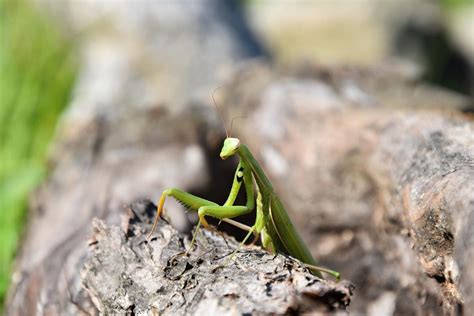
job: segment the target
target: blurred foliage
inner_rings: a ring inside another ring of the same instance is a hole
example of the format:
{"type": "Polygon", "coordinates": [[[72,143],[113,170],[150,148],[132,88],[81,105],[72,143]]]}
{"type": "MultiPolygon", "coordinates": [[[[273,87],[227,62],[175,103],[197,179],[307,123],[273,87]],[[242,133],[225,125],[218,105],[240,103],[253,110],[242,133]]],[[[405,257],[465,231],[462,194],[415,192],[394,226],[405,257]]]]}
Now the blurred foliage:
{"type": "Polygon", "coordinates": [[[1,0],[0,6],[0,160],[0,312],[3,308],[6,291],[9,283],[12,263],[25,220],[28,194],[37,186],[45,174],[48,145],[53,135],[58,117],[67,103],[75,75],[76,67],[72,53],[72,43],[65,40],[60,32],[34,4],[24,0],[1,0]]]}
{"type": "Polygon", "coordinates": [[[473,5],[474,0],[441,0],[440,3],[442,7],[449,10],[462,8],[471,5],[473,5]]]}

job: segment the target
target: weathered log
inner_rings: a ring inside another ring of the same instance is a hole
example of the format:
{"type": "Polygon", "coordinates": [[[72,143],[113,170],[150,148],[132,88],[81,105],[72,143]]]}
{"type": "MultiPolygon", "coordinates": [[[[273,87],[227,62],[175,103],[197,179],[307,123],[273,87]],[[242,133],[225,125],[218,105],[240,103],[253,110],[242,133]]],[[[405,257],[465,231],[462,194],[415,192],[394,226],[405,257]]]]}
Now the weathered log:
{"type": "Polygon", "coordinates": [[[144,201],[131,204],[123,219],[122,227],[114,226],[109,227],[99,220],[93,220],[93,235],[90,245],[91,250],[81,274],[84,286],[98,310],[105,314],[160,314],[232,315],[245,313],[260,314],[282,314],[291,312],[306,313],[337,311],[344,311],[350,301],[352,285],[344,281],[337,283],[316,278],[296,260],[282,255],[272,255],[255,246],[246,246],[236,252],[240,245],[234,239],[221,233],[201,229],[192,248],[188,237],[181,234],[162,220],[149,243],[146,239],[146,233],[150,230],[154,207],[151,203],[144,201]]]}
{"type": "Polygon", "coordinates": [[[397,313],[454,313],[474,310],[473,238],[474,190],[474,127],[471,117],[448,109],[469,107],[469,100],[439,90],[431,94],[433,87],[417,88],[417,83],[380,70],[345,68],[329,70],[307,66],[303,73],[289,74],[275,72],[262,65],[255,65],[243,69],[234,76],[226,93],[225,104],[231,104],[229,118],[245,114],[247,118],[234,125],[235,132],[255,153],[270,175],[278,192],[282,195],[314,253],[326,265],[341,270],[345,276],[356,284],[357,291],[351,309],[359,312],[376,314],[389,311],[397,313]]]}
{"type": "MultiPolygon", "coordinates": [[[[350,102],[330,86],[348,81],[324,80],[291,75],[273,74],[267,68],[262,76],[257,73],[260,66],[252,65],[252,76],[235,75],[236,81],[225,102],[245,111],[247,118],[236,123],[233,132],[249,145],[266,169],[314,254],[325,265],[340,271],[357,286],[350,311],[374,314],[386,311],[420,314],[427,311],[453,313],[462,309],[471,310],[472,260],[472,154],[472,124],[468,117],[445,111],[389,110],[367,95],[361,104],[350,102]]],[[[47,311],[77,313],[78,309],[94,310],[88,297],[80,288],[81,281],[77,276],[86,252],[84,239],[93,216],[100,211],[108,223],[118,223],[117,210],[120,203],[140,195],[158,197],[162,188],[175,185],[194,192],[203,178],[199,175],[208,168],[221,166],[214,161],[206,167],[203,156],[207,159],[217,158],[217,152],[203,152],[197,141],[211,135],[192,120],[192,115],[155,114],[161,130],[174,131],[168,134],[150,133],[150,113],[143,112],[141,132],[134,131],[133,140],[123,134],[129,129],[126,118],[116,124],[124,129],[98,128],[96,139],[102,140],[99,151],[91,144],[88,151],[97,153],[88,176],[79,182],[63,182],[64,170],[74,164],[67,160],[58,161],[56,175],[39,196],[46,211],[33,228],[55,234],[56,244],[48,244],[38,234],[25,245],[25,258],[34,258],[42,253],[43,259],[35,264],[27,259],[22,261],[22,268],[28,272],[17,285],[14,306],[20,306],[22,311],[37,305],[37,297],[56,297],[44,305],[47,311]],[[84,219],[76,234],[69,235],[63,228],[78,222],[78,207],[82,207],[84,219]],[[173,142],[173,135],[185,135],[191,146],[173,142]],[[56,187],[67,189],[68,194],[54,195],[54,200],[47,199],[56,187]],[[75,196],[89,196],[80,204],[71,204],[75,196]],[[34,303],[24,304],[23,294],[29,292],[34,303]],[[118,155],[126,148],[133,149],[134,155],[118,155]],[[32,245],[42,246],[43,252],[34,252],[32,245]],[[70,219],[68,224],[58,218],[58,214],[70,219]],[[153,179],[150,183],[148,170],[153,170],[153,179]],[[198,180],[194,185],[186,181],[198,180]],[[130,172],[122,170],[125,164],[130,172]]],[[[212,181],[208,188],[226,193],[227,187],[212,181]]],[[[222,178],[222,173],[214,169],[215,179],[222,178]]],[[[65,144],[65,148],[83,149],[85,145],[70,147],[65,144]]],[[[78,137],[78,145],[86,138],[78,137]]]]}

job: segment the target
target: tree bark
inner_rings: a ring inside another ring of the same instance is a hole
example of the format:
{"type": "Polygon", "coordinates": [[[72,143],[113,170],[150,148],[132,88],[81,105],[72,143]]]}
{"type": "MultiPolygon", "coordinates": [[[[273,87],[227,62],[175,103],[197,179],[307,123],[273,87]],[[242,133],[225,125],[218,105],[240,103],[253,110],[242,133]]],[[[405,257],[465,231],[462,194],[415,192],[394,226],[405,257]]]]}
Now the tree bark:
{"type": "Polygon", "coordinates": [[[471,116],[452,110],[470,107],[470,100],[396,76],[393,72],[380,69],[334,68],[306,65],[304,69],[290,72],[276,72],[264,66],[253,65],[238,72],[226,93],[225,104],[235,105],[229,110],[231,118],[246,114],[246,119],[235,124],[235,132],[253,151],[269,173],[278,193],[282,196],[315,255],[326,265],[338,269],[356,285],[356,294],[350,309],[363,313],[378,314],[384,312],[422,314],[426,312],[456,314],[464,310],[468,316],[474,309],[473,237],[474,191],[474,128],[471,116]]]}
{"type": "Polygon", "coordinates": [[[193,247],[187,237],[179,233],[162,220],[149,243],[146,239],[146,234],[150,229],[154,206],[145,201],[132,204],[123,219],[122,227],[113,226],[109,227],[99,220],[93,220],[93,236],[90,245],[90,254],[86,260],[81,275],[84,286],[99,312],[106,314],[122,314],[128,312],[136,314],[160,314],[232,315],[245,313],[260,314],[283,314],[291,312],[306,313],[337,311],[344,311],[350,301],[352,285],[345,281],[337,283],[316,278],[296,260],[280,255],[272,255],[256,246],[245,246],[238,250],[240,244],[232,238],[221,233],[201,229],[193,247]]]}

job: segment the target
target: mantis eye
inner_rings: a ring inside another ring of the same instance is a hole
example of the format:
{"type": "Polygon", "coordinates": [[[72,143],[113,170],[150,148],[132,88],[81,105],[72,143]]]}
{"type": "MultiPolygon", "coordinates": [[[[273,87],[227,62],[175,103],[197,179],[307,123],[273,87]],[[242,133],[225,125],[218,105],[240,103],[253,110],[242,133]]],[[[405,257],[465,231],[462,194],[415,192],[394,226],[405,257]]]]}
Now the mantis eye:
{"type": "Polygon", "coordinates": [[[238,148],[240,145],[240,140],[237,138],[226,138],[226,140],[224,142],[224,147],[228,147],[230,149],[238,149],[238,148]]]}

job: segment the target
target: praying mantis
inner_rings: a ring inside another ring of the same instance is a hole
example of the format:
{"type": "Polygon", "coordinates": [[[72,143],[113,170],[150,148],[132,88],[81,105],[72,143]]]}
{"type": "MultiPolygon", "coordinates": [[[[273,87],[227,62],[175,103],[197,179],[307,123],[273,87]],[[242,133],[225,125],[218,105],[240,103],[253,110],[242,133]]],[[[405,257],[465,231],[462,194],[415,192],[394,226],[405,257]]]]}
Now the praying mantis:
{"type": "Polygon", "coordinates": [[[294,226],[284,206],[262,168],[252,154],[248,147],[237,138],[229,136],[226,131],[227,135],[219,156],[224,160],[234,155],[238,155],[240,159],[235,174],[229,196],[223,205],[201,198],[176,188],[171,188],[164,190],[159,201],[157,213],[152,228],[147,237],[149,239],[152,235],[163,212],[166,197],[172,197],[188,208],[197,212],[199,219],[191,244],[193,244],[196,236],[201,225],[207,228],[210,227],[205,216],[210,216],[231,224],[248,232],[241,245],[245,244],[249,237],[254,234],[261,239],[262,246],[271,253],[282,252],[300,260],[310,269],[315,276],[323,278],[321,272],[327,273],[339,280],[340,275],[338,272],[317,266],[317,262],[313,257],[303,240],[294,226]],[[255,224],[250,227],[233,220],[233,218],[253,211],[255,208],[256,214],[255,224]],[[242,182],[246,193],[246,205],[233,205],[242,186],[242,182]]]}

